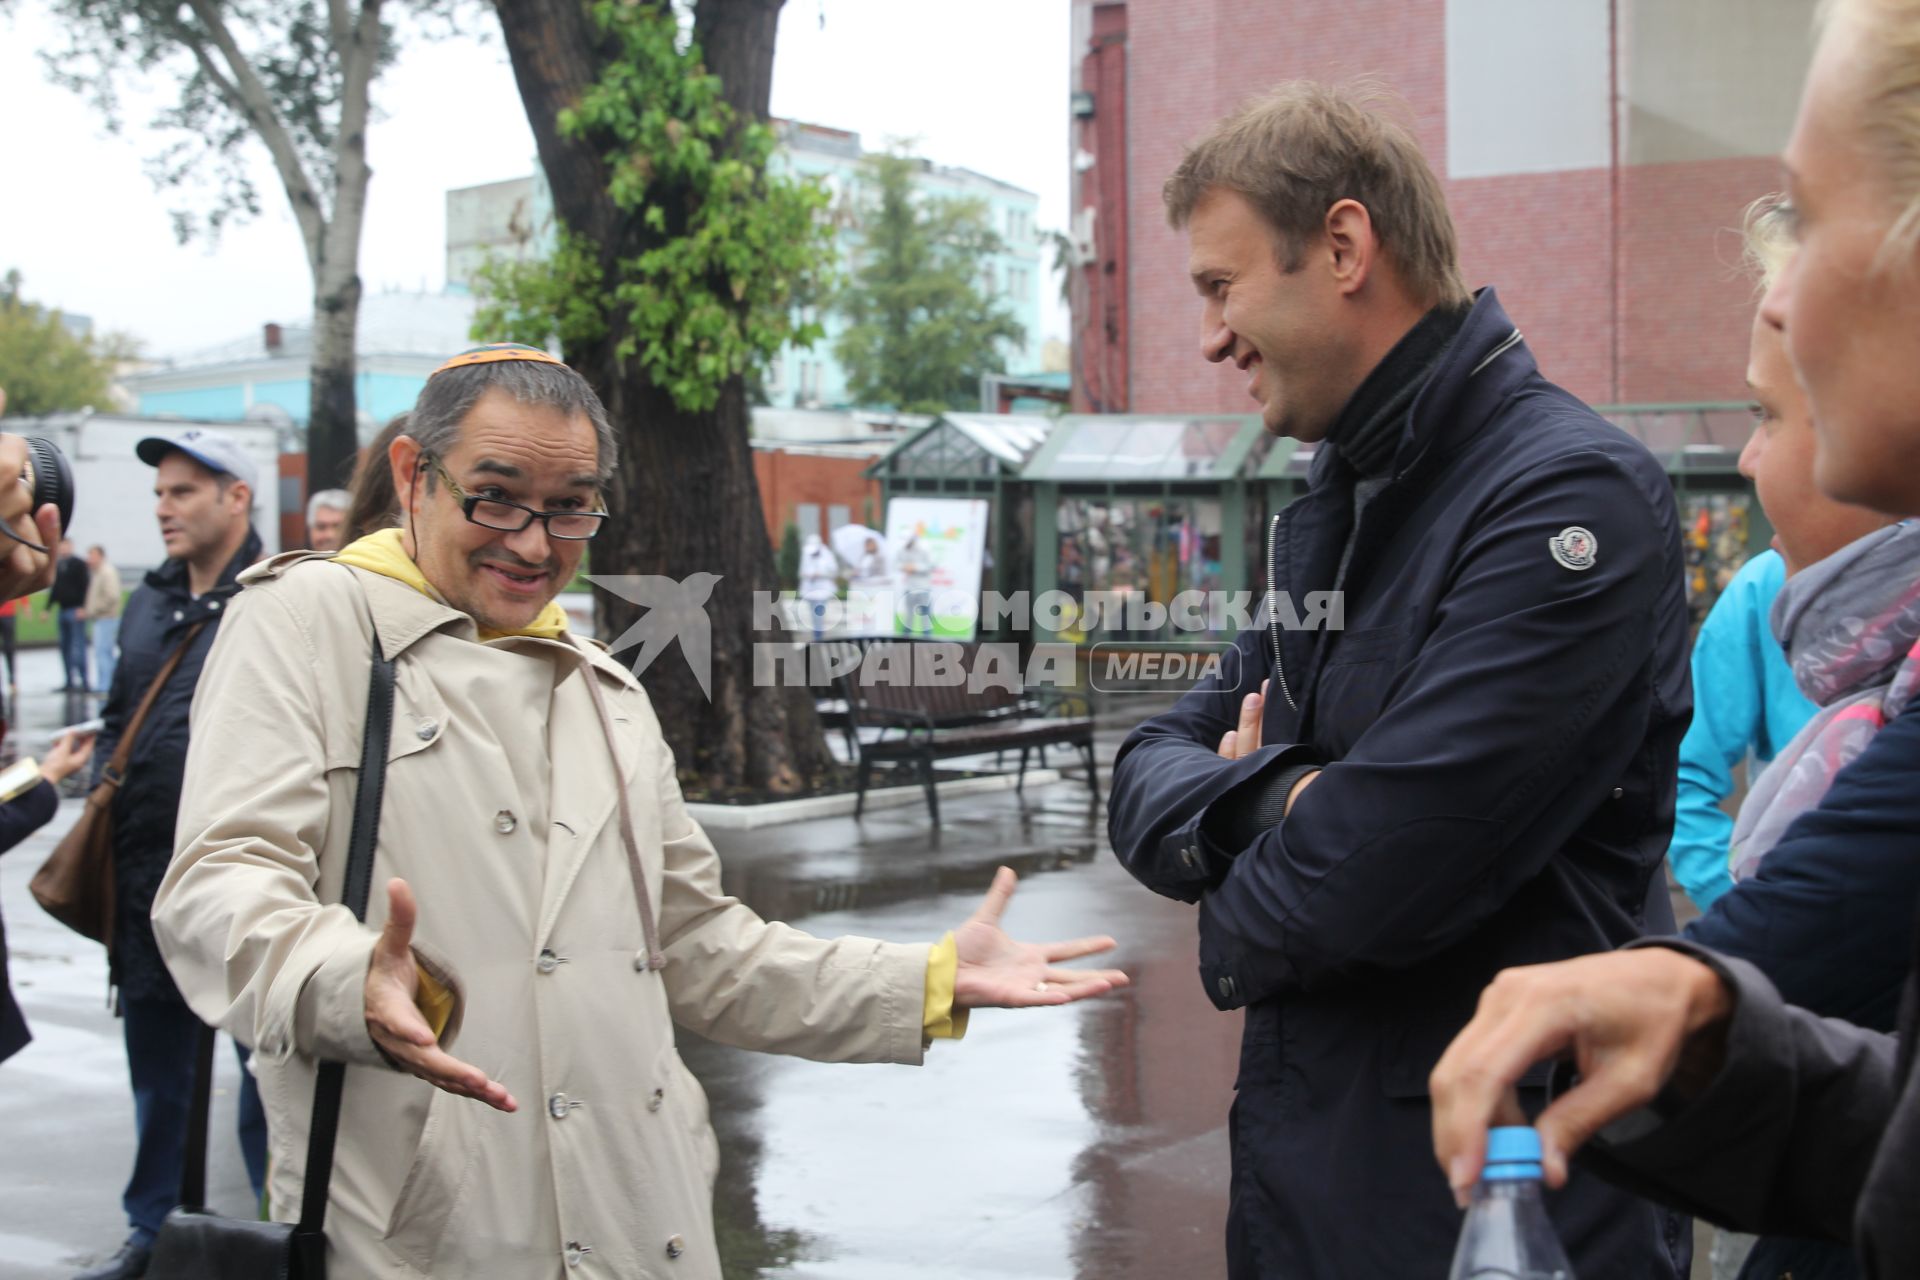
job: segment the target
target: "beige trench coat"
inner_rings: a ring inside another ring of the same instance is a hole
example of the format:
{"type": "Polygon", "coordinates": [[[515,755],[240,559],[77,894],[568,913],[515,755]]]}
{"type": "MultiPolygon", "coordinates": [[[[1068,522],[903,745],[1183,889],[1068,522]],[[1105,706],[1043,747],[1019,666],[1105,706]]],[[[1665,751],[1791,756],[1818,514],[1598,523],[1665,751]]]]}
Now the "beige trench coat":
{"type": "Polygon", "coordinates": [[[703,1094],[674,1051],[674,1023],[731,1045],[835,1061],[920,1062],[927,948],[850,938],[826,942],[760,918],[722,891],[717,857],[680,798],[673,762],[647,697],[628,671],[591,643],[509,639],[478,645],[472,620],[399,582],[295,552],[254,567],[222,628],[197,691],[175,857],[154,905],[154,925],[170,968],[195,1013],[252,1045],[272,1136],[271,1206],[277,1220],[298,1218],[316,1057],[349,1063],[327,1226],[335,1280],[364,1276],[518,1280],[580,1276],[719,1280],[710,1201],[718,1153],[703,1094]],[[387,1068],[365,1030],[362,987],[393,875],[409,880],[420,906],[415,953],[461,995],[447,1047],[505,1084],[522,1106],[509,1116],[387,1068]],[[371,618],[396,666],[396,710],[368,921],[363,927],[339,904],[365,712],[371,618]],[[619,834],[613,765],[585,680],[590,671],[609,701],[666,968],[648,971],[635,892],[619,834]],[[531,691],[518,715],[488,705],[505,690],[531,691]]]}

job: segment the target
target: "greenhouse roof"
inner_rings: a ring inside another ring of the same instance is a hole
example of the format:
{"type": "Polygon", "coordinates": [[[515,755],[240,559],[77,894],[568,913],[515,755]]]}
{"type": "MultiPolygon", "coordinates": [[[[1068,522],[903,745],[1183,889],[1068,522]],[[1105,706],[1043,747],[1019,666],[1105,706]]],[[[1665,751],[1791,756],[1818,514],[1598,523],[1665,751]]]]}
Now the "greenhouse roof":
{"type": "Polygon", "coordinates": [[[1253,451],[1264,437],[1259,418],[1252,415],[1063,415],[1051,434],[1021,472],[1024,479],[1047,481],[1126,481],[1227,480],[1259,462],[1253,451]]]}

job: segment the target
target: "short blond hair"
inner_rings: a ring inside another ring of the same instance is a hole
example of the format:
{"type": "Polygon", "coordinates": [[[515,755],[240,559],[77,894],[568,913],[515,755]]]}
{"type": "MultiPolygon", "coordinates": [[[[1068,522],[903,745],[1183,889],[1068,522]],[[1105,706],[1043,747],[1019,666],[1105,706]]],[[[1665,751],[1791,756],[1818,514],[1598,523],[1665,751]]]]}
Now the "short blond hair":
{"type": "Polygon", "coordinates": [[[1782,193],[1771,193],[1752,202],[1746,209],[1742,223],[1743,249],[1741,262],[1756,283],[1757,292],[1764,293],[1770,289],[1790,260],[1797,247],[1782,193]]]}
{"type": "Polygon", "coordinates": [[[1860,81],[1863,125],[1869,150],[1898,210],[1882,247],[1882,263],[1901,257],[1910,258],[1920,246],[1920,0],[1822,0],[1815,19],[1816,30],[1824,34],[1842,17],[1855,27],[1866,55],[1860,81]]]}
{"type": "Polygon", "coordinates": [[[1283,250],[1282,265],[1287,272],[1299,269],[1307,240],[1323,228],[1327,211],[1340,200],[1353,199],[1366,208],[1383,250],[1408,290],[1428,305],[1465,303],[1471,299],[1459,267],[1456,232],[1439,181],[1409,130],[1385,113],[1393,98],[1377,86],[1364,82],[1343,86],[1301,80],[1285,82],[1226,117],[1189,150],[1163,188],[1170,225],[1184,228],[1202,197],[1217,187],[1245,197],[1276,230],[1283,250]]]}

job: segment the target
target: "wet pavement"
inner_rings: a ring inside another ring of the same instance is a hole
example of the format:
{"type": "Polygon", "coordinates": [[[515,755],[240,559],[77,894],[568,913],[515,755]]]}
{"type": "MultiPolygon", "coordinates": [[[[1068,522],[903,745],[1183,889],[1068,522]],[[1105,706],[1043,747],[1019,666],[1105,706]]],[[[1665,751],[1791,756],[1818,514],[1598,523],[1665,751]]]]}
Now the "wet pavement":
{"type": "MultiPolygon", "coordinates": [[[[1222,1276],[1228,1156],[1225,1130],[1240,1020],[1212,1009],[1194,977],[1192,909],[1140,890],[1115,863],[1083,782],[1071,777],[1048,787],[943,800],[943,830],[931,833],[921,806],[738,832],[715,832],[728,888],[764,914],[826,936],[851,932],[905,941],[934,940],[973,912],[997,865],[1012,865],[1022,879],[1004,923],[1017,937],[1039,940],[1109,932],[1122,942],[1112,961],[1132,974],[1133,987],[1112,997],[1062,1009],[976,1012],[964,1041],[936,1043],[923,1067],[825,1065],[748,1053],[682,1036],[682,1054],[707,1087],[723,1153],[716,1208],[729,1280],[757,1277],[817,1280],[1138,1280],[1222,1276]]],[[[106,1008],[103,952],[50,920],[29,898],[26,881],[79,809],[70,799],[55,822],[0,861],[0,881],[16,988],[37,1039],[0,1070],[0,1277],[59,1280],[115,1247],[125,1231],[117,1199],[131,1160],[133,1127],[117,1024],[106,1008]]],[[[90,707],[42,692],[59,681],[52,653],[23,654],[24,744],[36,753],[53,727],[84,718],[90,707]]],[[[249,1198],[232,1133],[233,1058],[221,1052],[211,1187],[216,1209],[244,1213],[249,1198]]],[[[1099,760],[1110,763],[1131,706],[1103,720],[1099,760]]]]}

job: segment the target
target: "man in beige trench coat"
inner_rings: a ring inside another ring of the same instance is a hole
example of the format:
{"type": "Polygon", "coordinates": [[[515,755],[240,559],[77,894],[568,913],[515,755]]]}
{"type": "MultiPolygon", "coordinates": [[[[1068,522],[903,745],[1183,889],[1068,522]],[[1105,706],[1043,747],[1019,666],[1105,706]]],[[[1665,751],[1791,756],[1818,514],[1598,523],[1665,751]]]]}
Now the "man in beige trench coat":
{"type": "Polygon", "coordinates": [[[253,568],[223,627],[199,688],[174,860],[154,905],[154,924],[170,969],[195,1012],[253,1045],[272,1135],[271,1208],[276,1219],[297,1217],[316,1059],[349,1063],[327,1226],[333,1275],[518,1280],[579,1276],[719,1279],[710,1204],[718,1153],[701,1090],[674,1052],[674,1024],[737,1046],[836,1061],[913,1063],[972,1006],[1061,1004],[1124,984],[1121,973],[1053,967],[1112,946],[1104,937],[1043,946],[1013,943],[996,925],[1014,880],[1003,868],[979,913],[935,947],[850,938],[824,941],[759,917],[723,893],[716,853],[682,804],[671,754],[640,684],[601,648],[570,636],[554,599],[598,524],[615,445],[600,404],[580,376],[536,350],[501,346],[457,356],[431,378],[391,456],[405,522],[327,557],[293,552],[253,568]],[[396,703],[372,905],[364,927],[340,904],[374,627],[396,670],[396,703]]]}

